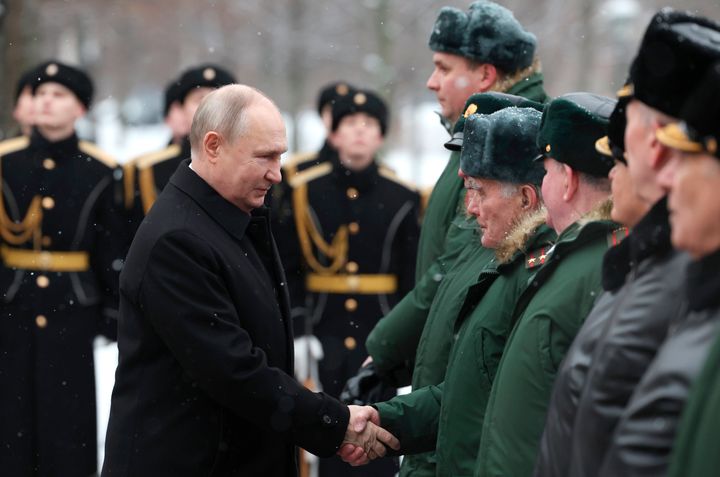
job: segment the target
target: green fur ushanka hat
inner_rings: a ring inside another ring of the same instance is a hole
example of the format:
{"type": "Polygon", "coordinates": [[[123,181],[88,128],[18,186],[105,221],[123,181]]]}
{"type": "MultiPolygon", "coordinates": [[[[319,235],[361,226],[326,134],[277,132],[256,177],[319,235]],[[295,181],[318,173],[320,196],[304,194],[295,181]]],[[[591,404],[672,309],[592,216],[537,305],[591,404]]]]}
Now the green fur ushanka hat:
{"type": "Polygon", "coordinates": [[[497,92],[487,92],[485,93],[476,93],[470,96],[466,102],[464,112],[457,121],[454,126],[452,138],[448,142],[444,144],[445,148],[454,151],[460,151],[463,144],[465,119],[474,114],[490,114],[504,108],[512,106],[523,107],[530,107],[542,112],[543,108],[542,104],[523,97],[505,93],[497,92]]]}
{"type": "Polygon", "coordinates": [[[609,118],[616,104],[616,100],[595,94],[581,92],[566,94],[555,99],[546,105],[537,137],[537,146],[542,152],[538,159],[546,157],[551,158],[568,165],[575,170],[598,177],[606,177],[612,167],[611,163],[596,150],[595,145],[597,140],[607,135],[609,118]]]}
{"type": "Polygon", "coordinates": [[[467,12],[451,7],[443,7],[440,11],[433,28],[429,41],[429,46],[432,51],[455,54],[482,63],[494,64],[508,75],[528,67],[532,64],[537,42],[535,35],[526,31],[516,19],[511,11],[495,3],[485,0],[480,0],[471,4],[467,12]]]}
{"type": "Polygon", "coordinates": [[[537,152],[535,140],[540,125],[542,114],[533,108],[507,107],[488,115],[477,114],[469,115],[465,122],[465,135],[460,161],[461,171],[470,176],[517,184],[531,183],[540,186],[544,173],[543,165],[534,161],[537,152]]]}

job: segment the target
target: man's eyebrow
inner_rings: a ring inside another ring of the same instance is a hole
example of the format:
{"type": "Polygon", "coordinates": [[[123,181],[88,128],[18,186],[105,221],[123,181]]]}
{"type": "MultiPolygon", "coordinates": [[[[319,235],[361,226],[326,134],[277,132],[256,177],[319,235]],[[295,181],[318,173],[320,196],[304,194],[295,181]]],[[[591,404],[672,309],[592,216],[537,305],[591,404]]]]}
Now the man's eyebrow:
{"type": "Polygon", "coordinates": [[[274,155],[283,154],[287,151],[287,147],[283,146],[278,146],[276,147],[261,147],[255,150],[255,155],[262,156],[267,156],[274,155]]]}

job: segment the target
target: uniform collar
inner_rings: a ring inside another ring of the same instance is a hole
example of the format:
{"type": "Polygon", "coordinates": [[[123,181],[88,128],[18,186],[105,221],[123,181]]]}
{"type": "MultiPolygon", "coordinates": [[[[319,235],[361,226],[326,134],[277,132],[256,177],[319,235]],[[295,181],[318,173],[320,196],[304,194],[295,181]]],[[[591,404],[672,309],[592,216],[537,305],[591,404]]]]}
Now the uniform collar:
{"type": "Polygon", "coordinates": [[[652,257],[662,256],[672,251],[672,246],[670,240],[669,214],[667,208],[667,198],[665,197],[658,201],[638,223],[627,238],[617,245],[606,252],[603,261],[603,289],[608,290],[616,290],[623,285],[630,270],[645,259],[652,257]]]}
{"type": "Polygon", "coordinates": [[[687,286],[686,291],[690,309],[696,311],[719,306],[720,304],[720,274],[717,273],[720,266],[720,250],[719,250],[697,261],[693,262],[688,266],[687,275],[687,286]]]}
{"type": "Polygon", "coordinates": [[[189,167],[190,159],[185,159],[180,164],[170,180],[172,184],[189,196],[215,221],[229,233],[238,239],[242,239],[251,220],[251,216],[226,200],[214,189],[189,167]]]}
{"type": "Polygon", "coordinates": [[[330,160],[333,166],[333,173],[338,182],[344,187],[355,187],[361,192],[368,190],[375,186],[378,181],[378,167],[374,159],[365,169],[358,171],[351,171],[341,164],[337,152],[330,156],[330,160]]]}
{"type": "Polygon", "coordinates": [[[41,134],[37,128],[34,127],[30,138],[30,144],[32,148],[51,156],[67,156],[78,152],[78,140],[77,136],[74,132],[66,138],[58,141],[50,141],[41,134]]]}

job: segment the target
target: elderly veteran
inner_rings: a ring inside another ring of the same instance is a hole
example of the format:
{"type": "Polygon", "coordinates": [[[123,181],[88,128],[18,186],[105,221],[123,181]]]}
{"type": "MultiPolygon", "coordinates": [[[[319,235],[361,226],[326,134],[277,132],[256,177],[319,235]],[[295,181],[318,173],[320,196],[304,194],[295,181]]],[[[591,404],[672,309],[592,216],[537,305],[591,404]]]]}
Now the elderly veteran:
{"type": "MultiPolygon", "coordinates": [[[[720,281],[717,272],[720,261],[720,202],[715,195],[720,187],[720,63],[716,63],[707,74],[704,81],[679,117],[685,122],[672,125],[658,132],[658,139],[674,149],[667,169],[671,174],[663,174],[662,181],[669,189],[673,244],[690,252],[694,257],[687,279],[690,308],[696,321],[716,321],[720,315],[720,281]]],[[[716,475],[720,464],[720,455],[717,451],[720,413],[720,373],[717,364],[720,359],[720,339],[715,338],[684,407],[673,446],[668,473],[671,477],[700,477],[716,475]]]]}
{"type": "MultiPolygon", "coordinates": [[[[542,75],[535,57],[536,39],[534,35],[526,31],[509,10],[495,3],[483,0],[472,3],[467,12],[449,6],[440,10],[429,39],[429,46],[433,53],[434,70],[427,82],[427,87],[436,93],[444,123],[450,133],[464,110],[463,106],[470,95],[477,92],[500,91],[545,103],[547,96],[542,88],[542,75]]],[[[466,227],[463,183],[458,177],[459,153],[452,153],[445,168],[432,191],[424,217],[417,258],[415,287],[408,296],[406,305],[421,309],[428,310],[439,285],[444,279],[467,244],[476,238],[471,228],[466,227]]],[[[406,313],[401,308],[393,310],[380,321],[368,338],[367,348],[379,372],[399,385],[409,384],[413,370],[415,354],[425,322],[423,314],[406,313]]]]}
{"type": "MultiPolygon", "coordinates": [[[[685,409],[691,387],[696,380],[709,356],[720,330],[717,267],[720,245],[720,204],[715,196],[720,179],[720,171],[717,154],[718,81],[720,70],[716,65],[705,76],[702,83],[690,97],[678,116],[684,123],[673,123],[657,131],[658,141],[674,149],[658,180],[669,190],[668,205],[672,230],[671,238],[674,246],[689,253],[693,260],[688,268],[684,283],[688,308],[675,323],[632,395],[621,416],[600,472],[603,476],[646,475],[666,475],[679,423],[685,409]]],[[[717,368],[717,361],[710,361],[713,370],[706,373],[714,374],[717,368]]]]}
{"type": "Polygon", "coordinates": [[[602,256],[615,236],[618,226],[609,219],[609,165],[595,150],[595,141],[606,134],[608,119],[615,103],[612,99],[587,93],[570,93],[555,99],[546,106],[537,140],[546,172],[543,179],[542,194],[547,211],[547,222],[559,235],[556,245],[535,259],[544,262],[520,297],[510,317],[514,327],[507,341],[490,393],[474,475],[485,476],[529,475],[534,465],[555,375],[569,346],[601,290],[600,268],[602,256]]]}
{"type": "Polygon", "coordinates": [[[472,278],[470,287],[454,308],[459,310],[446,323],[456,336],[451,350],[444,382],[436,386],[428,386],[377,405],[379,421],[401,436],[401,452],[413,453],[436,449],[435,474],[417,473],[412,475],[470,475],[474,466],[486,402],[505,339],[512,327],[511,316],[515,303],[555,238],[554,232],[545,225],[539,189],[543,173],[539,163],[533,162],[536,153],[535,138],[542,114],[533,109],[509,107],[489,115],[471,115],[466,121],[461,167],[469,197],[468,212],[474,216],[481,230],[481,245],[494,251],[495,257],[484,265],[472,278]]]}

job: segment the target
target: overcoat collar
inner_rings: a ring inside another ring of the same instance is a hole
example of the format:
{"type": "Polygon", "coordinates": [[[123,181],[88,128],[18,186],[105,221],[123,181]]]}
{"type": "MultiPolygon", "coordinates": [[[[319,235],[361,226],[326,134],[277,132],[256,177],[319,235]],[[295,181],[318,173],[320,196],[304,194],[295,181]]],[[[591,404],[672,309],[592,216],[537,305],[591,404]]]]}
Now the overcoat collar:
{"type": "Polygon", "coordinates": [[[697,311],[713,307],[720,305],[720,274],[718,274],[718,268],[720,265],[720,250],[719,250],[697,261],[691,263],[688,268],[687,277],[687,292],[689,305],[692,310],[697,311]]]}
{"type": "MultiPolygon", "coordinates": [[[[170,179],[170,182],[193,199],[208,215],[229,233],[238,240],[242,239],[251,220],[251,216],[226,200],[196,173],[189,168],[190,160],[186,159],[181,162],[176,171],[170,179]]],[[[266,212],[258,211],[258,215],[266,215],[266,212]]]]}
{"type": "Polygon", "coordinates": [[[671,251],[669,216],[667,208],[667,198],[663,197],[655,204],[633,229],[628,237],[619,244],[606,252],[603,263],[603,289],[608,290],[615,290],[619,288],[625,283],[627,275],[631,269],[644,260],[651,257],[663,256],[671,251]]]}

